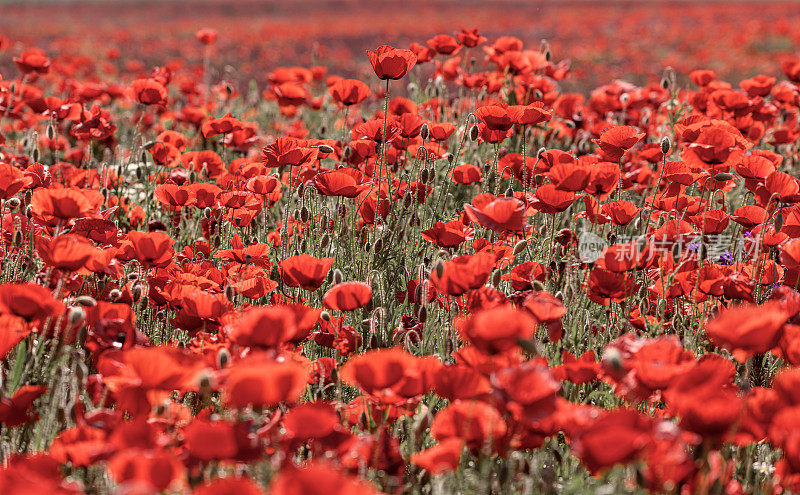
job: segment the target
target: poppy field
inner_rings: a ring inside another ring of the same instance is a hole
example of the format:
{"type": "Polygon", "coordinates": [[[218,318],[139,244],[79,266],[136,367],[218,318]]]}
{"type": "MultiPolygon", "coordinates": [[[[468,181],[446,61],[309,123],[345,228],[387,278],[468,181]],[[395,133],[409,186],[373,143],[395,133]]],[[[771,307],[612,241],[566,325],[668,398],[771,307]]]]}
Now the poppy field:
{"type": "Polygon", "coordinates": [[[775,494],[800,491],[800,4],[773,2],[557,2],[542,8],[502,1],[482,4],[413,0],[372,9],[354,2],[173,2],[10,4],[0,18],[0,494],[451,494],[562,493],[775,494]]]}

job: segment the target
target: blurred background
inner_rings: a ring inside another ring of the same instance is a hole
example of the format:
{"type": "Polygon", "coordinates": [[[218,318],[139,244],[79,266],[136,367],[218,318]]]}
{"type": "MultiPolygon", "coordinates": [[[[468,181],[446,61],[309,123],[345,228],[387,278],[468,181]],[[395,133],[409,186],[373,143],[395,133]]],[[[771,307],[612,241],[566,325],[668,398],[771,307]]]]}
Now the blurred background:
{"type": "MultiPolygon", "coordinates": [[[[223,78],[242,80],[260,80],[277,66],[321,64],[339,73],[356,76],[366,65],[364,51],[385,43],[400,47],[421,43],[438,33],[454,34],[461,28],[476,28],[491,41],[504,34],[522,39],[526,48],[538,49],[542,39],[549,40],[554,60],[570,60],[572,74],[563,86],[572,89],[591,88],[619,77],[640,85],[658,80],[666,65],[683,74],[698,68],[709,68],[731,81],[761,73],[779,74],[781,60],[794,55],[800,39],[800,3],[759,1],[737,2],[614,1],[560,0],[547,2],[436,0],[372,1],[336,0],[248,1],[167,0],[155,1],[118,0],[114,1],[33,1],[0,3],[0,34],[6,38],[6,49],[0,53],[0,68],[10,66],[11,56],[28,47],[37,46],[55,56],[86,57],[86,64],[107,64],[106,70],[128,71],[172,61],[183,64],[201,62],[203,54],[193,34],[200,28],[214,28],[220,35],[214,47],[213,64],[223,78]]],[[[471,51],[469,57],[483,57],[479,49],[471,51]]]]}

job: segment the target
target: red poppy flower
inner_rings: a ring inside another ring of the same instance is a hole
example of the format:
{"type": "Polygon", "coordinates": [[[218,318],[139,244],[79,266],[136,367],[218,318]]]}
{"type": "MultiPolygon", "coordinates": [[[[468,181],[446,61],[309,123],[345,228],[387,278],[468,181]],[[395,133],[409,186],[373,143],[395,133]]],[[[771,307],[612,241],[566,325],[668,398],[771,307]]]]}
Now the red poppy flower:
{"type": "Polygon", "coordinates": [[[19,57],[14,57],[13,61],[22,73],[28,74],[33,72],[41,74],[46,74],[49,70],[51,63],[50,59],[46,55],[44,51],[38,48],[34,48],[21,53],[19,57]]]}
{"type": "Polygon", "coordinates": [[[606,306],[613,302],[622,302],[635,292],[638,285],[625,273],[616,273],[598,268],[594,268],[591,272],[588,278],[588,294],[589,299],[598,304],[606,306]]]}
{"type": "Polygon", "coordinates": [[[714,343],[733,352],[735,357],[741,361],[754,354],[766,352],[776,346],[781,337],[781,331],[789,316],[779,302],[769,302],[759,306],[753,305],[743,305],[724,309],[705,324],[705,331],[714,343]]]}
{"type": "Polygon", "coordinates": [[[513,123],[509,113],[508,109],[497,105],[485,105],[475,110],[475,115],[489,130],[502,132],[506,131],[512,127],[513,123]]]}
{"type": "Polygon", "coordinates": [[[441,442],[450,439],[456,438],[465,443],[470,449],[477,451],[486,446],[496,446],[502,443],[507,432],[508,427],[497,409],[486,403],[475,401],[455,401],[437,413],[431,425],[431,435],[441,442]]]}
{"type": "Polygon", "coordinates": [[[349,106],[357,104],[366,99],[369,95],[369,89],[367,85],[361,81],[354,79],[341,79],[329,87],[328,91],[335,101],[345,106],[349,106]]]}
{"type": "Polygon", "coordinates": [[[351,311],[364,306],[372,299],[372,290],[370,286],[361,282],[345,282],[332,286],[325,294],[322,299],[323,304],[327,309],[339,311],[351,311]]]}
{"type": "Polygon", "coordinates": [[[130,90],[132,98],[142,105],[166,105],[167,101],[168,91],[162,84],[155,80],[151,79],[136,79],[131,84],[130,90]]]}
{"type": "Polygon", "coordinates": [[[482,172],[480,168],[472,164],[459,164],[453,170],[452,177],[452,181],[457,184],[467,185],[483,181],[482,180],[482,172]]]}
{"type": "Polygon", "coordinates": [[[53,297],[52,293],[45,287],[31,283],[5,283],[0,286],[0,314],[12,316],[21,318],[28,322],[42,322],[48,318],[55,319],[63,313],[65,309],[63,303],[53,297]]]}
{"type": "Polygon", "coordinates": [[[278,265],[283,283],[291,287],[300,287],[306,290],[313,291],[317,289],[321,286],[334,262],[334,258],[324,258],[320,259],[306,254],[300,254],[285,259],[279,262],[278,265]]]}
{"type": "Polygon", "coordinates": [[[456,438],[448,438],[429,448],[411,455],[410,462],[424,469],[434,476],[449,472],[456,471],[459,466],[465,445],[464,439],[456,438]]]}
{"type": "Polygon", "coordinates": [[[299,469],[289,465],[275,476],[270,485],[270,494],[275,495],[376,495],[380,493],[374,486],[353,476],[346,474],[329,465],[319,462],[315,462],[299,469]]]}
{"type": "Polygon", "coordinates": [[[479,288],[485,284],[494,267],[494,257],[490,254],[480,253],[473,255],[462,255],[445,262],[441,276],[432,273],[432,278],[441,292],[454,296],[462,295],[469,290],[479,288]]]}
{"type": "Polygon", "coordinates": [[[461,336],[467,341],[471,343],[478,349],[488,354],[499,354],[513,349],[518,346],[518,341],[531,339],[539,323],[528,313],[517,310],[509,306],[500,306],[495,308],[479,311],[468,319],[458,321],[456,325],[461,336]]]}
{"type": "Polygon", "coordinates": [[[314,176],[314,184],[320,193],[327,196],[341,196],[349,198],[355,198],[364,191],[367,185],[363,183],[363,175],[359,170],[348,168],[319,173],[314,176]]]}
{"type": "Polygon", "coordinates": [[[106,199],[99,191],[68,188],[63,189],[39,189],[34,192],[31,199],[31,210],[36,220],[53,227],[71,220],[89,216],[97,211],[106,199]]]}
{"type": "Polygon", "coordinates": [[[602,417],[581,430],[575,437],[573,446],[575,454],[590,471],[596,474],[617,464],[623,464],[634,460],[649,442],[653,427],[651,419],[638,413],[634,410],[621,409],[605,413],[602,417]]]}
{"type": "Polygon", "coordinates": [[[638,131],[635,127],[629,126],[616,126],[608,129],[602,133],[599,139],[593,139],[592,141],[598,144],[605,155],[610,160],[616,161],[620,160],[627,150],[631,148],[643,138],[645,134],[638,131]]]}
{"type": "Polygon", "coordinates": [[[381,45],[374,52],[367,50],[367,55],[375,73],[379,79],[388,80],[397,80],[403,78],[416,64],[417,58],[411,50],[399,49],[386,45],[381,45]]]}
{"type": "Polygon", "coordinates": [[[444,34],[439,34],[428,40],[427,43],[428,47],[435,51],[437,53],[445,55],[456,55],[461,48],[461,45],[455,37],[444,34]]]}
{"type": "Polygon", "coordinates": [[[417,357],[398,348],[372,350],[350,358],[341,368],[339,373],[341,380],[348,384],[360,388],[370,400],[378,404],[389,405],[402,405],[412,401],[416,401],[429,392],[432,387],[433,363],[427,359],[417,357]]]}
{"type": "Polygon", "coordinates": [[[518,199],[511,197],[500,197],[493,199],[488,195],[480,195],[473,199],[473,204],[465,204],[464,208],[467,215],[472,221],[478,223],[484,227],[497,232],[511,231],[516,232],[523,230],[526,221],[525,212],[525,205],[518,199]]]}
{"type": "MultiPolygon", "coordinates": [[[[252,308],[245,312],[228,330],[231,340],[242,346],[277,348],[282,344],[295,338],[299,332],[295,313],[285,306],[266,306],[252,308]]],[[[302,332],[307,336],[308,332],[302,332]]]]}
{"type": "Polygon", "coordinates": [[[7,427],[12,428],[24,424],[36,421],[39,416],[33,410],[33,402],[47,391],[47,386],[25,385],[16,390],[11,397],[5,397],[0,400],[0,422],[7,427]]]}
{"type": "Polygon", "coordinates": [[[237,408],[243,408],[251,405],[257,407],[271,407],[283,404],[292,404],[299,400],[307,384],[309,372],[306,367],[292,360],[278,361],[268,357],[257,355],[252,355],[246,359],[239,360],[231,367],[223,385],[223,401],[228,407],[237,408]]]}
{"type": "Polygon", "coordinates": [[[175,253],[173,247],[175,240],[163,232],[151,232],[147,233],[138,231],[131,231],[127,235],[125,240],[120,247],[117,258],[124,262],[135,259],[141,263],[146,270],[152,267],[165,267],[172,263],[175,253]]]}
{"type": "Polygon", "coordinates": [[[39,255],[46,264],[55,268],[68,271],[76,271],[82,268],[98,251],[86,237],[73,234],[63,234],[51,239],[41,237],[37,239],[36,246],[39,255]]]}
{"type": "Polygon", "coordinates": [[[510,106],[508,111],[513,123],[520,126],[535,125],[548,121],[552,117],[551,113],[545,110],[543,102],[535,102],[528,105],[518,105],[510,106]]]}
{"type": "Polygon", "coordinates": [[[445,248],[450,248],[459,246],[471,236],[473,229],[466,228],[462,222],[458,220],[454,220],[449,222],[436,222],[432,228],[422,231],[421,236],[426,240],[433,243],[437,246],[445,248]]]}
{"type": "Polygon", "coordinates": [[[217,39],[218,35],[217,31],[209,28],[203,28],[196,31],[195,35],[198,41],[205,45],[210,45],[214,43],[217,39]]]}
{"type": "Polygon", "coordinates": [[[279,137],[271,144],[262,149],[262,163],[268,167],[275,168],[287,166],[293,166],[291,167],[309,165],[315,162],[318,156],[318,149],[302,146],[296,139],[288,137],[279,137]]]}
{"type": "Polygon", "coordinates": [[[138,483],[149,489],[160,492],[170,489],[180,490],[186,482],[186,468],[180,461],[168,452],[160,450],[156,451],[150,450],[129,449],[120,451],[109,460],[107,468],[112,478],[116,483],[132,485],[138,483]]]}

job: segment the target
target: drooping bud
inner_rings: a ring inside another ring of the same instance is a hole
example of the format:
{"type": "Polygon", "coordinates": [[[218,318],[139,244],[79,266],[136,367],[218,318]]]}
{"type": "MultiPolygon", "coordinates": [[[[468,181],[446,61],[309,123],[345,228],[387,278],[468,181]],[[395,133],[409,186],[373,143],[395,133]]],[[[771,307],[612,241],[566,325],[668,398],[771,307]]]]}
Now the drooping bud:
{"type": "Polygon", "coordinates": [[[470,129],[469,133],[469,137],[472,142],[476,141],[479,135],[479,129],[477,125],[473,125],[470,129]]]}
{"type": "Polygon", "coordinates": [[[96,305],[97,301],[93,297],[86,295],[81,295],[76,298],[75,301],[76,304],[85,307],[91,307],[96,305]]]}

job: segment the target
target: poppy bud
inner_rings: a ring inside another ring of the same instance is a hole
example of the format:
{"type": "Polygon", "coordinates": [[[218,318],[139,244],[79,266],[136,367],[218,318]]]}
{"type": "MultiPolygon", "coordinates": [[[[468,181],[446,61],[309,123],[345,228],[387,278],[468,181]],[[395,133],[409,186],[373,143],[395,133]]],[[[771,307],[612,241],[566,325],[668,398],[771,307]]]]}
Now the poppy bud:
{"type": "Polygon", "coordinates": [[[23,241],[23,236],[21,232],[20,231],[16,231],[13,236],[12,241],[14,245],[18,247],[22,245],[23,241]]]}
{"type": "Polygon", "coordinates": [[[670,138],[666,135],[661,141],[661,150],[664,155],[668,154],[670,150],[671,146],[670,138]]]}
{"type": "Polygon", "coordinates": [[[605,367],[610,368],[616,371],[622,371],[622,356],[620,351],[616,348],[609,348],[604,351],[601,361],[605,367]]]}
{"type": "Polygon", "coordinates": [[[331,320],[331,316],[329,312],[325,311],[322,311],[320,315],[320,318],[326,322],[331,320]]]}
{"type": "Polygon", "coordinates": [[[383,242],[382,238],[378,238],[380,239],[377,239],[373,247],[375,253],[379,253],[383,248],[383,242]]]}
{"type": "Polygon", "coordinates": [[[551,59],[551,51],[550,46],[548,41],[543,39],[541,42],[541,48],[540,46],[541,53],[545,55],[545,60],[549,62],[551,59]]]}
{"type": "Polygon", "coordinates": [[[303,206],[300,210],[300,218],[302,222],[306,222],[308,221],[310,217],[310,213],[307,207],[303,206]]]}
{"type": "Polygon", "coordinates": [[[455,159],[455,155],[454,155],[450,153],[447,153],[444,155],[450,165],[452,165],[455,159]]]}
{"type": "Polygon", "coordinates": [[[79,361],[75,367],[75,375],[79,382],[83,382],[88,374],[88,370],[86,365],[83,362],[79,361]]]}
{"type": "Polygon", "coordinates": [[[343,274],[338,268],[333,271],[333,281],[332,279],[333,284],[337,285],[343,281],[343,274]]]}
{"type": "Polygon", "coordinates": [[[544,181],[544,176],[540,174],[535,174],[534,177],[534,181],[536,185],[541,185],[544,181]]]}
{"type": "Polygon", "coordinates": [[[4,203],[12,210],[13,210],[19,207],[21,203],[19,199],[15,197],[14,197],[10,199],[4,203]]]}
{"type": "Polygon", "coordinates": [[[68,310],[68,318],[70,325],[74,326],[84,321],[86,315],[84,309],[80,306],[71,306],[68,310]]]}
{"type": "Polygon", "coordinates": [[[322,144],[324,145],[319,145],[318,148],[319,152],[323,153],[324,154],[329,154],[334,152],[335,150],[334,148],[328,145],[322,144]]]}
{"type": "Polygon", "coordinates": [[[338,206],[338,213],[340,217],[344,218],[347,214],[347,208],[344,203],[343,203],[338,206]]]}
{"type": "Polygon", "coordinates": [[[444,270],[444,264],[442,260],[440,259],[439,261],[438,259],[434,267],[434,271],[437,277],[440,278],[442,277],[444,270]]]}
{"type": "Polygon", "coordinates": [[[142,285],[139,283],[136,284],[131,288],[132,299],[134,302],[138,302],[142,294],[142,285]]]}
{"type": "Polygon", "coordinates": [[[777,213],[774,220],[774,227],[776,232],[781,230],[783,223],[783,218],[781,213],[777,213]]]}
{"type": "Polygon", "coordinates": [[[109,293],[109,299],[113,302],[117,300],[121,297],[122,293],[119,289],[112,289],[109,293]]]}
{"type": "Polygon", "coordinates": [[[236,293],[234,288],[230,285],[226,285],[224,291],[226,297],[229,301],[233,302],[236,293]]]}
{"type": "Polygon", "coordinates": [[[470,129],[469,133],[469,137],[472,142],[476,141],[479,135],[479,129],[477,125],[473,125],[470,129]]]}
{"type": "Polygon", "coordinates": [[[732,174],[724,172],[720,172],[713,177],[714,180],[719,181],[727,181],[733,179],[734,177],[732,174]]]}
{"type": "Polygon", "coordinates": [[[535,290],[540,292],[545,290],[545,288],[542,282],[538,280],[532,280],[531,282],[534,289],[535,290]]]}
{"type": "Polygon", "coordinates": [[[346,146],[343,150],[342,155],[342,159],[345,161],[349,160],[352,154],[352,149],[348,146],[346,146]]]}
{"type": "Polygon", "coordinates": [[[75,298],[75,303],[81,306],[86,307],[91,307],[97,304],[96,300],[92,297],[87,295],[82,295],[75,298]]]}
{"type": "Polygon", "coordinates": [[[231,357],[230,353],[227,348],[221,347],[217,354],[217,365],[219,369],[225,368],[230,361],[231,357]]]}
{"type": "Polygon", "coordinates": [[[501,278],[501,274],[500,270],[495,270],[492,274],[491,278],[491,282],[492,286],[496,287],[500,284],[501,278]]]}
{"type": "Polygon", "coordinates": [[[197,174],[195,170],[192,170],[189,174],[189,179],[188,179],[190,183],[193,183],[197,181],[197,174]]]}
{"type": "Polygon", "coordinates": [[[514,255],[518,255],[526,249],[528,244],[527,240],[522,240],[518,242],[517,242],[514,247],[513,252],[514,255]]]}
{"type": "Polygon", "coordinates": [[[212,392],[213,377],[208,373],[202,373],[199,378],[198,383],[198,390],[200,394],[206,396],[212,392]]]}
{"type": "Polygon", "coordinates": [[[327,247],[330,242],[330,237],[328,233],[325,233],[321,238],[319,244],[320,248],[324,248],[327,247]]]}
{"type": "Polygon", "coordinates": [[[428,313],[427,306],[421,305],[423,306],[420,306],[417,312],[417,319],[418,319],[420,323],[426,323],[428,318],[428,313]]]}
{"type": "Polygon", "coordinates": [[[370,242],[366,242],[364,246],[364,252],[368,252],[371,250],[371,246],[372,247],[370,242]]]}
{"type": "Polygon", "coordinates": [[[426,140],[428,139],[429,135],[429,128],[426,122],[421,126],[419,134],[421,139],[426,140]]]}
{"type": "Polygon", "coordinates": [[[423,184],[427,184],[429,178],[428,175],[428,170],[429,169],[425,168],[421,170],[420,175],[420,180],[423,184]]]}
{"type": "Polygon", "coordinates": [[[39,149],[37,148],[35,148],[32,153],[32,158],[34,162],[39,162],[40,154],[39,149]]]}
{"type": "Polygon", "coordinates": [[[509,197],[514,197],[514,191],[513,187],[509,187],[505,192],[505,196],[511,198],[509,197]]]}
{"type": "Polygon", "coordinates": [[[661,87],[666,90],[669,90],[671,85],[669,79],[665,76],[661,79],[660,83],[661,87]]]}

